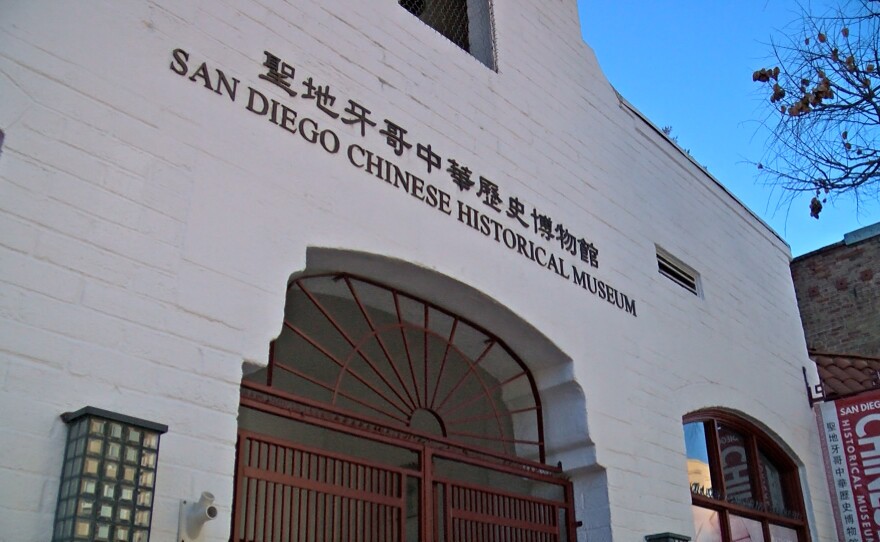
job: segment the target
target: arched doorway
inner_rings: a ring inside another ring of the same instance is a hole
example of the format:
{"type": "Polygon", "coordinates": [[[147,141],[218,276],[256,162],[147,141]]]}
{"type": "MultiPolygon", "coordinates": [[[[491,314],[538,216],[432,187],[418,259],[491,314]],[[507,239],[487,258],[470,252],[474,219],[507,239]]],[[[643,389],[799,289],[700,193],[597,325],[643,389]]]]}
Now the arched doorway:
{"type": "Polygon", "coordinates": [[[471,322],[412,295],[350,274],[325,274],[296,278],[289,285],[283,330],[271,347],[268,367],[248,376],[242,384],[232,541],[402,541],[574,541],[571,485],[556,467],[545,465],[541,402],[529,368],[501,340],[471,322]]]}

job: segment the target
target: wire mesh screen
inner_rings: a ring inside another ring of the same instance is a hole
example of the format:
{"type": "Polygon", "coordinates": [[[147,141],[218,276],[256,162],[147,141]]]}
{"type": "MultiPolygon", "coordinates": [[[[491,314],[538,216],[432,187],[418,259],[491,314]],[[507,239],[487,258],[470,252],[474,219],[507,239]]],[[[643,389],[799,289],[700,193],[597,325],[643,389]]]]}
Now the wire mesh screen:
{"type": "Polygon", "coordinates": [[[488,0],[399,0],[399,4],[426,24],[489,67],[495,70],[494,39],[490,4],[488,0]]]}

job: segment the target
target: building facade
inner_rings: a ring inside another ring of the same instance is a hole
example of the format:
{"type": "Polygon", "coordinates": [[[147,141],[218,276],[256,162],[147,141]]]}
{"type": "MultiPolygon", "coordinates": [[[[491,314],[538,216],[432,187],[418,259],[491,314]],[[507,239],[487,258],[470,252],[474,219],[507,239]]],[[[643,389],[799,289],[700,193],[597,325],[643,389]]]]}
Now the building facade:
{"type": "Polygon", "coordinates": [[[793,259],[791,267],[808,346],[812,351],[859,355],[880,358],[880,222],[846,234],[842,241],[793,259]]]}
{"type": "Polygon", "coordinates": [[[872,489],[877,486],[874,464],[877,452],[874,443],[880,440],[880,415],[876,414],[880,403],[880,278],[880,223],[847,233],[842,241],[793,259],[791,269],[810,356],[817,366],[820,384],[810,389],[811,401],[816,403],[832,491],[839,538],[843,540],[875,539],[877,531],[871,517],[872,508],[864,504],[870,502],[872,489]],[[856,517],[869,520],[856,522],[856,517]]]}
{"type": "Polygon", "coordinates": [[[804,395],[803,370],[816,371],[806,354],[785,242],[613,90],[580,34],[575,0],[335,1],[52,3],[13,0],[0,5],[0,255],[2,362],[0,369],[0,539],[12,541],[174,539],[184,522],[181,503],[212,492],[214,517],[184,537],[202,540],[639,540],[661,532],[700,540],[836,540],[816,420],[804,395]]]}

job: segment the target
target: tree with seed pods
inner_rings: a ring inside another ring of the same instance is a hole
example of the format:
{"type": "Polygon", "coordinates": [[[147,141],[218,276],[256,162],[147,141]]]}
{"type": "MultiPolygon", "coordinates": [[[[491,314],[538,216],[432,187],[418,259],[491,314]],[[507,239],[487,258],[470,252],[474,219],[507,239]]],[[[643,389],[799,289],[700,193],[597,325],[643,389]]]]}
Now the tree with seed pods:
{"type": "Polygon", "coordinates": [[[880,64],[880,0],[849,0],[835,11],[822,16],[803,11],[798,30],[783,41],[771,43],[774,66],[756,70],[751,78],[767,92],[768,114],[764,122],[771,132],[763,158],[756,164],[761,176],[771,185],[782,188],[789,198],[807,192],[813,195],[810,205],[811,216],[818,218],[828,197],[847,196],[877,200],[880,195],[880,64]]]}

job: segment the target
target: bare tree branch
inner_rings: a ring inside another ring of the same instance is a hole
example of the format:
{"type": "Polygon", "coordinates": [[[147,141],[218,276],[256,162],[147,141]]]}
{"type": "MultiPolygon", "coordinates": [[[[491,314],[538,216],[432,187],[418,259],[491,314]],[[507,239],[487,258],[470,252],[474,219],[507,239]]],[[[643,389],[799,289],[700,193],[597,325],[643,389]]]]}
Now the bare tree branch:
{"type": "Polygon", "coordinates": [[[803,10],[800,33],[790,35],[784,43],[771,43],[771,51],[778,66],[756,70],[752,79],[769,89],[768,116],[763,123],[771,130],[766,152],[758,167],[768,183],[794,194],[806,192],[815,193],[811,206],[811,214],[817,218],[827,195],[878,198],[880,194],[880,0],[850,0],[835,12],[819,16],[803,10]]]}

